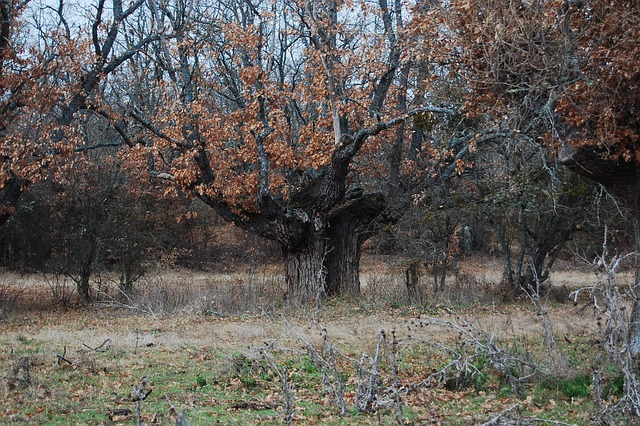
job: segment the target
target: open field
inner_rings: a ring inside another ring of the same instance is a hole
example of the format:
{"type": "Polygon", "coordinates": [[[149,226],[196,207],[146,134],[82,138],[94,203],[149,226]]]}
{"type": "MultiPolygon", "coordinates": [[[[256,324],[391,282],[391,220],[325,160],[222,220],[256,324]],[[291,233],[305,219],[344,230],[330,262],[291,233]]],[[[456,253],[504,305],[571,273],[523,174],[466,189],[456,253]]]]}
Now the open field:
{"type": "MultiPolygon", "coordinates": [[[[5,274],[2,295],[7,300],[16,295],[0,323],[0,391],[4,400],[0,410],[0,424],[137,424],[137,408],[144,423],[174,424],[177,414],[183,412],[189,424],[398,424],[432,424],[455,425],[482,424],[498,417],[507,425],[510,419],[524,419],[524,424],[590,424],[595,405],[589,381],[594,367],[602,370],[605,403],[615,401],[621,390],[616,370],[605,365],[598,349],[598,329],[588,305],[548,301],[548,324],[527,300],[503,303],[486,295],[490,274],[478,281],[458,285],[458,291],[473,294],[465,304],[455,304],[456,292],[418,309],[403,301],[395,279],[378,266],[366,274],[366,283],[360,300],[331,300],[319,309],[289,308],[276,298],[279,280],[268,275],[214,277],[187,272],[166,276],[159,282],[148,280],[146,291],[115,304],[105,297],[96,305],[60,307],[51,301],[51,289],[39,278],[5,274]],[[553,332],[553,346],[542,338],[545,323],[553,332]],[[149,397],[137,403],[131,399],[135,389],[149,397]],[[223,312],[222,306],[235,304],[234,308],[223,312]]],[[[588,285],[589,272],[564,271],[555,276],[556,285],[588,285]]],[[[467,274],[482,265],[468,264],[467,274]]]]}

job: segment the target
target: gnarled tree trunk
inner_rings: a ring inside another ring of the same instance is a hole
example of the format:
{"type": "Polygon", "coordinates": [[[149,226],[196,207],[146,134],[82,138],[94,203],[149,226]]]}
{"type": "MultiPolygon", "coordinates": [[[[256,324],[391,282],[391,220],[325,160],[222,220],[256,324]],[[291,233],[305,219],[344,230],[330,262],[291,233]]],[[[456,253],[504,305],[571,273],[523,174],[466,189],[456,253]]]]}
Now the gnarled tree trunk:
{"type": "Polygon", "coordinates": [[[359,269],[361,253],[361,239],[358,233],[358,223],[353,220],[347,219],[333,223],[328,233],[329,248],[326,254],[325,264],[327,272],[326,293],[329,296],[342,295],[358,295],[360,292],[359,269]]]}
{"type": "Polygon", "coordinates": [[[326,223],[317,217],[305,240],[294,246],[283,245],[282,248],[287,289],[286,297],[287,301],[293,304],[302,304],[316,302],[326,295],[326,269],[324,263],[327,250],[326,223]]]}
{"type": "Polygon", "coordinates": [[[360,289],[359,270],[362,244],[369,238],[375,234],[378,221],[387,207],[386,201],[382,195],[378,194],[359,195],[347,201],[342,205],[332,211],[327,231],[328,245],[325,262],[327,274],[326,287],[327,296],[342,295],[360,295],[360,289]]]}

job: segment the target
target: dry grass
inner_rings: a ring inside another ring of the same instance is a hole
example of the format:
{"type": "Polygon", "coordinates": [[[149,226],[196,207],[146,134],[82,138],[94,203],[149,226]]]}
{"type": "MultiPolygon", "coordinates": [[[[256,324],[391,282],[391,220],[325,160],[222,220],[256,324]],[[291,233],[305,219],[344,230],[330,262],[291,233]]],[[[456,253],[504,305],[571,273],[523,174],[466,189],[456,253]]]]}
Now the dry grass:
{"type": "MultiPolygon", "coordinates": [[[[277,267],[271,266],[245,268],[238,273],[209,273],[186,270],[157,270],[142,277],[130,294],[124,294],[117,289],[117,277],[102,275],[94,285],[94,292],[101,307],[120,309],[124,312],[152,314],[159,317],[178,314],[221,317],[244,315],[271,316],[288,309],[283,300],[286,288],[283,277],[277,267]]],[[[448,277],[444,291],[435,294],[432,289],[432,277],[426,273],[421,277],[419,286],[425,297],[424,305],[418,309],[428,309],[446,306],[460,309],[476,307],[482,310],[489,306],[501,305],[504,301],[499,259],[482,259],[470,258],[461,263],[457,271],[448,277]]],[[[363,259],[361,278],[362,297],[357,300],[345,300],[346,312],[355,304],[367,310],[393,308],[412,309],[408,298],[402,267],[398,262],[385,258],[369,256],[363,259]]],[[[34,275],[24,275],[3,271],[0,275],[0,303],[10,304],[13,308],[45,310],[49,311],[52,307],[63,308],[67,304],[60,301],[51,285],[53,277],[34,275]]],[[[552,290],[562,294],[577,288],[590,285],[595,279],[594,273],[586,268],[580,270],[559,268],[552,273],[551,284],[552,290]]],[[[67,287],[64,292],[74,306],[82,305],[75,294],[67,295],[72,290],[67,287]]],[[[564,302],[566,298],[550,294],[548,302],[564,302]]],[[[632,274],[619,275],[625,284],[633,280],[632,274]]],[[[328,303],[337,306],[339,302],[331,301],[328,303]]],[[[572,265],[562,265],[567,268],[572,265]]]]}
{"type": "MultiPolygon", "coordinates": [[[[0,343],[5,360],[0,363],[0,376],[11,387],[27,373],[17,363],[30,361],[32,382],[17,390],[4,390],[11,403],[27,407],[47,403],[50,411],[96,413],[97,419],[116,403],[110,393],[124,394],[143,375],[151,375],[160,392],[165,392],[193,418],[225,406],[277,406],[279,385],[264,367],[243,373],[236,361],[258,365],[266,346],[279,366],[287,366],[298,382],[293,396],[296,412],[320,424],[334,408],[304,380],[315,380],[308,362],[300,342],[322,348],[328,335],[339,357],[347,389],[354,384],[350,371],[363,354],[376,352],[376,338],[383,329],[397,341],[403,387],[424,380],[446,361],[447,353],[436,348],[450,347],[465,351],[459,331],[445,324],[465,318],[471,328],[520,354],[545,353],[540,342],[544,324],[533,308],[523,300],[506,304],[490,298],[499,282],[492,279],[493,268],[475,276],[484,263],[467,263],[451,281],[446,293],[418,308],[407,303],[402,274],[385,263],[366,260],[363,281],[363,297],[359,299],[331,299],[317,312],[294,310],[282,303],[283,280],[272,268],[256,269],[237,274],[208,274],[189,271],[166,271],[145,276],[134,293],[124,297],[103,277],[99,304],[85,305],[77,303],[69,307],[51,304],[51,291],[42,277],[4,275],[16,308],[1,321],[0,343]],[[67,367],[55,363],[56,355],[65,354],[75,365],[67,367]],[[52,373],[64,379],[59,386],[46,377],[52,373]],[[252,382],[265,389],[267,394],[253,393],[252,382]],[[70,386],[93,395],[76,397],[70,386]],[[201,391],[194,384],[201,375],[201,383],[210,383],[201,391]],[[318,399],[317,412],[304,410],[318,399]],[[93,352],[91,348],[108,347],[105,352],[93,352]]],[[[405,397],[406,414],[418,423],[441,422],[460,425],[458,412],[473,409],[479,412],[464,415],[466,424],[473,424],[516,403],[530,411],[559,401],[516,400],[514,395],[499,398],[493,394],[504,391],[492,384],[488,390],[464,391],[439,388],[417,388],[405,397]]],[[[555,335],[563,347],[548,370],[569,377],[585,366],[585,349],[598,333],[590,311],[570,304],[549,303],[549,318],[555,335]]],[[[225,421],[258,424],[265,422],[263,415],[227,410],[225,421]]],[[[343,420],[355,424],[371,424],[394,419],[392,410],[381,418],[378,414],[352,416],[343,420]]],[[[282,412],[272,410],[267,424],[281,424],[282,412]]],[[[588,413],[572,414],[568,411],[559,418],[584,421],[588,413]]],[[[567,277],[577,286],[584,275],[567,277]]],[[[157,396],[153,407],[162,407],[163,402],[157,396]]],[[[23,410],[11,405],[9,414],[23,410]]],[[[423,285],[428,292],[430,280],[427,276],[423,285]]],[[[194,424],[209,423],[201,416],[194,424]]],[[[572,401],[561,406],[570,411],[572,401]]]]}
{"type": "MultiPolygon", "coordinates": [[[[6,317],[2,335],[8,337],[26,334],[38,340],[56,342],[70,346],[95,345],[109,338],[117,345],[130,346],[137,336],[139,345],[149,343],[171,347],[186,345],[250,346],[261,342],[265,336],[278,336],[292,331],[313,341],[314,332],[310,331],[318,320],[306,310],[292,311],[282,300],[284,280],[270,270],[250,275],[234,274],[206,274],[189,271],[148,275],[139,283],[136,291],[125,298],[113,289],[101,295],[100,302],[89,306],[77,304],[71,310],[53,304],[48,288],[40,277],[6,274],[4,280],[12,283],[6,296],[22,314],[6,317]]],[[[474,323],[496,336],[539,335],[540,317],[525,303],[520,302],[507,305],[499,303],[499,296],[490,296],[496,289],[496,284],[473,280],[466,275],[462,279],[452,280],[448,291],[433,302],[429,301],[427,311],[409,305],[401,274],[393,275],[389,269],[380,268],[375,274],[364,274],[361,300],[331,300],[322,308],[319,319],[336,340],[357,346],[381,329],[403,329],[411,319],[434,314],[444,317],[450,316],[447,306],[453,306],[455,311],[472,315],[474,323]]],[[[571,305],[555,305],[550,307],[551,318],[558,335],[583,335],[592,331],[594,326],[590,312],[571,305]]],[[[441,330],[424,330],[424,338],[434,339],[441,337],[441,330]]],[[[425,286],[428,293],[429,285],[427,280],[425,286]]]]}

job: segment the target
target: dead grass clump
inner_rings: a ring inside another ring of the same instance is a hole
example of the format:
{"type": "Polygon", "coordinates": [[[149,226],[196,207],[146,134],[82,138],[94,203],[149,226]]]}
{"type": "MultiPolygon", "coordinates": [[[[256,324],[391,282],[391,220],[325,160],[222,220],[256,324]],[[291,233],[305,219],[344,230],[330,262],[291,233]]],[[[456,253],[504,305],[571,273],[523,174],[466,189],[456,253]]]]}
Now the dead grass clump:
{"type": "Polygon", "coordinates": [[[159,274],[152,277],[141,279],[138,285],[132,290],[130,294],[121,294],[126,300],[122,303],[131,303],[140,310],[156,314],[170,314],[193,307],[197,302],[199,296],[195,288],[187,280],[181,279],[168,279],[159,274]]]}
{"type": "Polygon", "coordinates": [[[362,295],[366,303],[376,307],[395,306],[409,303],[409,298],[406,286],[401,277],[395,276],[383,276],[377,275],[367,278],[366,285],[362,289],[362,295]]]}
{"type": "Polygon", "coordinates": [[[209,281],[201,291],[200,298],[201,308],[206,314],[215,315],[231,315],[248,312],[271,313],[276,311],[282,306],[286,287],[283,277],[273,274],[266,274],[261,277],[250,275],[245,277],[241,276],[209,281]]]}
{"type": "Polygon", "coordinates": [[[443,290],[431,294],[427,294],[427,300],[430,305],[441,304],[463,306],[478,304],[489,304],[499,302],[501,292],[498,285],[492,282],[461,272],[456,274],[453,278],[448,280],[443,290]]]}
{"type": "MultiPolygon", "coordinates": [[[[422,276],[417,286],[417,290],[421,296],[418,304],[427,306],[442,305],[466,306],[476,304],[488,304],[500,302],[502,292],[498,285],[483,279],[479,279],[464,273],[458,273],[447,280],[444,289],[434,292],[431,285],[432,277],[428,275],[422,276]]],[[[382,276],[378,275],[369,277],[362,289],[362,294],[366,303],[376,307],[397,306],[416,302],[410,298],[404,278],[400,274],[382,276]]]]}
{"type": "Polygon", "coordinates": [[[70,305],[73,296],[75,292],[76,285],[69,276],[60,272],[49,274],[43,274],[43,279],[48,287],[49,288],[53,303],[61,305],[62,307],[66,307],[70,305]]]}
{"type": "Polygon", "coordinates": [[[243,313],[272,313],[282,306],[285,290],[284,279],[277,274],[266,273],[261,276],[254,273],[243,275],[217,275],[198,277],[183,274],[177,275],[159,271],[157,274],[150,274],[141,279],[133,290],[127,293],[120,291],[116,297],[109,296],[109,291],[100,292],[106,300],[100,304],[112,307],[125,308],[144,313],[168,315],[182,311],[202,312],[207,315],[227,316],[243,313]]]}
{"type": "Polygon", "coordinates": [[[10,372],[6,377],[3,377],[5,382],[5,393],[8,393],[14,390],[29,388],[33,383],[32,381],[31,370],[33,363],[32,359],[29,357],[21,357],[14,362],[10,372]]]}

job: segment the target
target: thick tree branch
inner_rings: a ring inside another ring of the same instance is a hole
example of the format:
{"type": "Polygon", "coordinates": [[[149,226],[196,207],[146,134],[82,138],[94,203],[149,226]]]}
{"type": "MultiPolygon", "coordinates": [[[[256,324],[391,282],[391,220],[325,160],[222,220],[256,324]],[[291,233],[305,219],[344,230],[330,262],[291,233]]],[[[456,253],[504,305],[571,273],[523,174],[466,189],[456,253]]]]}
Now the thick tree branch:
{"type": "Polygon", "coordinates": [[[148,130],[157,137],[177,146],[184,147],[185,145],[167,135],[154,125],[140,113],[136,111],[128,111],[127,114],[148,130]]]}
{"type": "Polygon", "coordinates": [[[564,145],[559,153],[559,162],[574,172],[603,185],[608,190],[619,198],[630,208],[635,211],[640,211],[640,168],[635,163],[609,157],[608,155],[588,146],[579,147],[564,145]]]}

